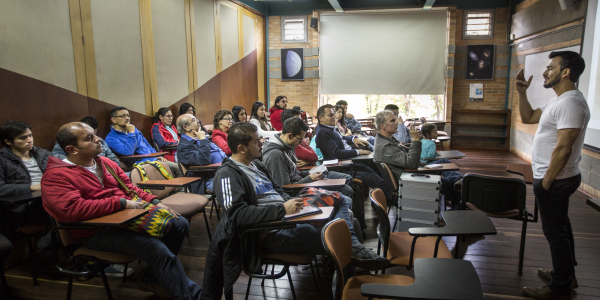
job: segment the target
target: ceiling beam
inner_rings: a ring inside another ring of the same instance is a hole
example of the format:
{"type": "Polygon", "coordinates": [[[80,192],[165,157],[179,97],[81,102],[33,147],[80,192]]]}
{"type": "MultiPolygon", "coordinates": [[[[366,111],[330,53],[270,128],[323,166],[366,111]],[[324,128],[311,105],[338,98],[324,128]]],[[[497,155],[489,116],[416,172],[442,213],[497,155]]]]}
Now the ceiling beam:
{"type": "Polygon", "coordinates": [[[335,10],[338,13],[342,13],[344,12],[338,1],[339,0],[328,0],[331,5],[335,10]]]}
{"type": "Polygon", "coordinates": [[[435,0],[427,0],[423,8],[424,10],[428,10],[432,8],[432,7],[435,2],[435,0]]]}

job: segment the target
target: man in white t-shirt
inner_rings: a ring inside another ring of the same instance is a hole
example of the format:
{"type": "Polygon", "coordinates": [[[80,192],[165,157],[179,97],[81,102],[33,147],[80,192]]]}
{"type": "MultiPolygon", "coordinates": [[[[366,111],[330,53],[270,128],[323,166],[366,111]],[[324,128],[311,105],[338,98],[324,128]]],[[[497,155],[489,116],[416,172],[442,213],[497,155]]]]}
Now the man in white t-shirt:
{"type": "Polygon", "coordinates": [[[544,88],[552,88],[558,96],[534,111],[527,99],[526,91],[530,84],[533,76],[526,81],[522,69],[517,75],[515,85],[519,94],[519,106],[522,122],[526,124],[539,123],[533,142],[532,165],[534,178],[533,187],[542,223],[542,228],[550,246],[553,270],[539,268],[538,276],[550,281],[549,285],[542,287],[525,287],[522,292],[527,296],[537,299],[571,299],[571,288],[577,288],[574,266],[576,265],[573,234],[568,215],[569,199],[579,186],[581,181],[579,165],[585,132],[590,118],[590,110],[582,93],[574,86],[585,67],[585,63],[579,54],[571,51],[556,51],[549,54],[550,61],[544,74],[544,88]]]}

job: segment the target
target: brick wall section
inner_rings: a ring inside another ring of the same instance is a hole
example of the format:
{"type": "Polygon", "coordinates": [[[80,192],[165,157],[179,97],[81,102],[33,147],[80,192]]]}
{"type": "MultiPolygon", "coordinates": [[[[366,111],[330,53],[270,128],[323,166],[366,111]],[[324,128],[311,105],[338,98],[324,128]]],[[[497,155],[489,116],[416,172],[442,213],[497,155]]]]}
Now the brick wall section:
{"type": "MultiPolygon", "coordinates": [[[[319,79],[313,78],[308,78],[303,81],[289,81],[285,82],[278,79],[269,79],[270,100],[271,106],[278,95],[286,95],[289,101],[288,108],[295,106],[300,106],[304,111],[308,112],[311,116],[315,116],[318,108],[319,84],[319,79]]],[[[269,51],[278,51],[284,48],[314,48],[318,47],[318,32],[312,28],[308,27],[308,43],[281,43],[281,16],[273,16],[268,19],[269,25],[268,31],[269,45],[269,51]]],[[[305,56],[304,59],[318,59],[318,56],[305,56]]],[[[269,68],[269,71],[275,71],[280,72],[281,68],[269,68]]],[[[318,70],[318,66],[311,68],[305,68],[305,70],[318,70]]],[[[278,60],[281,58],[275,57],[270,57],[269,60],[278,60]]],[[[309,22],[312,15],[308,15],[307,19],[309,22]]]]}

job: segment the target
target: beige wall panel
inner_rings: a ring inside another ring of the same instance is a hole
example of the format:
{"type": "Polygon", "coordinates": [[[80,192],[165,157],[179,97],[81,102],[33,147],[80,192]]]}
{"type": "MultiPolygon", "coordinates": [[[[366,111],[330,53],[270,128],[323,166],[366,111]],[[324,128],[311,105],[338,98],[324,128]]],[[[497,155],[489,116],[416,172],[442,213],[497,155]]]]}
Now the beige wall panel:
{"type": "Polygon", "coordinates": [[[154,44],[158,89],[158,97],[160,107],[167,107],[189,94],[188,77],[187,50],[185,25],[185,2],[182,0],[151,0],[152,18],[152,26],[154,37],[154,44]]]}
{"type": "Polygon", "coordinates": [[[0,0],[0,67],[33,78],[76,92],[77,88],[73,48],[68,1],[55,0],[51,1],[13,0],[0,0]]]}
{"type": "Polygon", "coordinates": [[[255,24],[255,20],[252,18],[244,14],[243,17],[243,41],[244,45],[243,46],[244,52],[243,56],[246,56],[256,49],[255,24]]]}
{"type": "Polygon", "coordinates": [[[139,7],[138,0],[91,0],[93,34],[94,38],[99,99],[112,104],[124,106],[133,111],[144,114],[146,113],[144,86],[139,7]]]}
{"type": "Polygon", "coordinates": [[[237,10],[231,8],[231,7],[221,4],[220,8],[221,16],[220,25],[221,23],[221,41],[223,68],[224,70],[239,61],[239,52],[238,21],[237,10]]]}
{"type": "Polygon", "coordinates": [[[194,10],[195,32],[196,55],[197,63],[197,73],[198,87],[200,87],[217,74],[216,69],[216,63],[214,9],[214,0],[193,0],[194,10]]]}

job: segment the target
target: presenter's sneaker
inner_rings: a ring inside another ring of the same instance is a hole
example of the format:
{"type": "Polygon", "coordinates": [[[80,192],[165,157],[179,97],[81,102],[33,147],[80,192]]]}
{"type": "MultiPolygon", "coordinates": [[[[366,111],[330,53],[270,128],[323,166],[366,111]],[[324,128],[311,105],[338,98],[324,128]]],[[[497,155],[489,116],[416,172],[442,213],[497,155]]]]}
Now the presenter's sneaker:
{"type": "Polygon", "coordinates": [[[570,293],[563,295],[553,292],[547,285],[542,287],[524,287],[522,291],[523,295],[531,298],[538,299],[542,299],[563,300],[568,300],[572,299],[570,293]]]}
{"type": "Polygon", "coordinates": [[[366,270],[378,270],[386,268],[389,264],[389,261],[385,258],[376,254],[376,253],[369,249],[362,244],[356,243],[352,245],[352,260],[356,266],[366,270]]]}
{"type": "MultiPolygon", "coordinates": [[[[538,271],[538,275],[543,279],[549,281],[551,281],[552,276],[551,274],[552,270],[543,268],[539,268],[538,271]]],[[[576,278],[574,277],[572,282],[571,284],[571,288],[574,289],[578,288],[578,283],[576,278]]]]}
{"type": "MultiPolygon", "coordinates": [[[[121,278],[124,276],[125,266],[124,264],[112,264],[104,269],[104,271],[107,277],[117,278],[121,278]]],[[[127,268],[127,277],[133,275],[134,271],[132,268],[127,268]]]]}

